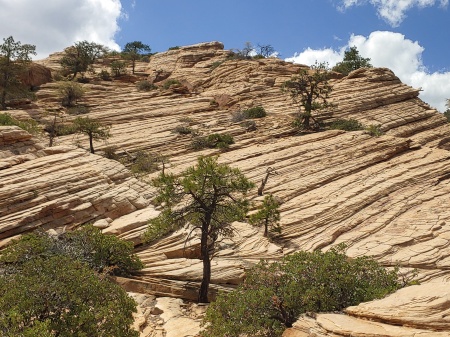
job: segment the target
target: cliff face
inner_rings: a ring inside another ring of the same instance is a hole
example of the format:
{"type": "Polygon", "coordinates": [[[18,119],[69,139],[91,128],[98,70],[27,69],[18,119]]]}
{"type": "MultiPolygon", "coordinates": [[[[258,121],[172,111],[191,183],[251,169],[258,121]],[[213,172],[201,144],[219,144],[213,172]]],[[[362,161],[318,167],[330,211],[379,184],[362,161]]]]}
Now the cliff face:
{"type": "MultiPolygon", "coordinates": [[[[355,118],[365,125],[379,125],[385,135],[375,138],[364,132],[328,131],[299,136],[291,128],[292,115],[298,110],[279,87],[302,67],[276,59],[234,60],[219,42],[183,47],[153,56],[149,63],[138,63],[136,76],[110,82],[95,80],[83,85],[88,90],[81,104],[90,107],[89,116],[110,124],[112,136],[107,144],[95,143],[98,153],[107,146],[115,146],[120,154],[143,150],[163,154],[169,158],[168,170],[177,173],[194,164],[199,155],[220,155],[219,161],[238,168],[258,185],[269,166],[278,173],[269,177],[265,191],[282,199],[281,214],[282,235],[276,243],[267,241],[258,230],[244,223],[235,224],[239,234],[231,240],[225,241],[218,257],[213,259],[212,290],[228,289],[242,280],[245,270],[262,258],[275,259],[295,250],[325,249],[345,241],[349,256],[371,255],[386,266],[400,265],[405,274],[416,268],[422,285],[405,288],[385,299],[348,308],[345,315],[327,314],[301,318],[285,336],[416,336],[447,336],[448,326],[449,301],[445,290],[448,285],[450,218],[449,203],[450,129],[444,117],[418,98],[419,91],[404,84],[387,68],[360,69],[343,78],[335,76],[331,98],[336,107],[326,118],[355,118]],[[188,125],[199,134],[228,132],[233,135],[236,143],[226,152],[211,149],[195,151],[190,147],[191,136],[174,133],[176,125],[188,125]],[[256,121],[256,130],[251,131],[231,120],[234,112],[257,105],[263,106],[269,115],[256,121]],[[138,91],[133,82],[143,78],[161,86],[167,80],[176,79],[181,85],[147,92],[138,91]]],[[[150,186],[137,179],[120,163],[87,153],[88,143],[84,137],[65,136],[57,139],[58,146],[50,148],[16,127],[2,127],[0,133],[0,237],[3,245],[14,236],[38,227],[57,230],[93,221],[107,232],[138,243],[149,219],[159,213],[149,204],[154,192],[150,186]]],[[[146,266],[139,278],[118,280],[130,291],[195,300],[202,269],[196,248],[198,240],[193,237],[184,249],[188,229],[177,232],[150,246],[138,246],[137,251],[146,266]]],[[[55,83],[41,84],[35,109],[26,110],[28,114],[42,121],[49,118],[44,112],[60,108],[55,83]]],[[[55,70],[59,53],[41,63],[55,70]]],[[[105,59],[96,65],[97,70],[108,67],[105,59]]],[[[256,203],[260,200],[255,191],[250,194],[256,203]]],[[[163,329],[174,329],[163,319],[163,329]]],[[[23,111],[10,111],[19,117],[23,111]]]]}

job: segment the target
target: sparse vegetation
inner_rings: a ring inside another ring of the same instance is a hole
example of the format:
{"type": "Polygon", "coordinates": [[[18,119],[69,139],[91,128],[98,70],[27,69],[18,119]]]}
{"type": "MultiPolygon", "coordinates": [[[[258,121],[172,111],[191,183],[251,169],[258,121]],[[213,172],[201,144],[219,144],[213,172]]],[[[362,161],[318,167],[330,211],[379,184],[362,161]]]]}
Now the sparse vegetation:
{"type": "Polygon", "coordinates": [[[193,129],[188,126],[183,125],[179,125],[175,127],[174,132],[183,135],[192,134],[194,133],[193,129]]]}
{"type": "Polygon", "coordinates": [[[147,80],[143,80],[136,83],[136,86],[139,91],[148,91],[157,89],[157,86],[147,80]]]}
{"type": "Polygon", "coordinates": [[[186,224],[190,224],[194,228],[193,233],[197,229],[200,236],[200,244],[201,258],[203,265],[203,275],[199,293],[199,302],[208,302],[208,292],[211,276],[211,261],[217,248],[216,243],[220,236],[229,237],[233,234],[231,222],[244,219],[247,210],[248,202],[243,196],[253,185],[239,170],[224,164],[219,164],[216,157],[199,157],[197,165],[187,169],[179,177],[171,174],[161,174],[152,182],[157,191],[156,203],[162,206],[162,210],[159,216],[151,221],[145,235],[146,241],[152,241],[186,224]],[[183,207],[176,206],[183,201],[183,207]]]}
{"type": "Polygon", "coordinates": [[[123,54],[125,58],[131,61],[132,67],[132,72],[134,75],[135,71],[135,65],[136,61],[142,58],[144,52],[149,53],[151,52],[151,49],[149,45],[144,44],[140,41],[134,41],[126,44],[123,50],[123,54]]]}
{"type": "Polygon", "coordinates": [[[301,69],[298,75],[283,84],[282,91],[289,93],[294,103],[299,105],[299,112],[297,118],[293,121],[293,126],[301,130],[317,130],[321,128],[322,124],[319,118],[318,114],[331,106],[328,99],[333,87],[329,84],[330,75],[328,67],[326,63],[317,63],[309,69],[301,69]]]}
{"type": "Polygon", "coordinates": [[[349,306],[383,297],[404,286],[398,280],[398,269],[389,271],[380,266],[375,260],[367,257],[350,258],[345,255],[343,246],[339,246],[326,252],[317,251],[311,252],[299,252],[286,256],[279,262],[270,263],[266,261],[262,261],[247,273],[244,283],[233,292],[220,294],[214,303],[208,307],[204,321],[206,329],[201,335],[205,337],[256,336],[265,336],[269,337],[280,336],[287,327],[291,327],[300,314],[307,312],[329,312],[338,311],[349,306]]]}
{"type": "Polygon", "coordinates": [[[105,140],[110,137],[110,127],[102,124],[102,123],[95,119],[92,119],[88,117],[78,117],[74,120],[73,124],[76,131],[80,133],[85,134],[89,137],[90,151],[93,155],[95,152],[93,144],[93,140],[105,140]]]}
{"type": "Polygon", "coordinates": [[[169,52],[171,50],[179,50],[180,48],[180,46],[172,46],[174,47],[170,47],[168,48],[169,52]]]}
{"type": "Polygon", "coordinates": [[[166,90],[171,88],[172,86],[176,86],[181,85],[180,81],[176,79],[169,79],[165,81],[163,85],[163,89],[167,89],[166,90]]]}
{"type": "Polygon", "coordinates": [[[60,63],[62,67],[67,74],[72,74],[72,79],[75,79],[78,73],[82,73],[82,78],[84,77],[84,73],[89,70],[99,57],[103,56],[108,52],[108,48],[100,44],[93,42],[83,41],[79,41],[81,42],[76,42],[73,46],[69,47],[64,50],[64,56],[61,58],[60,63]]]}
{"type": "Polygon", "coordinates": [[[351,131],[364,130],[364,126],[358,121],[354,119],[335,119],[329,126],[330,129],[335,129],[340,130],[351,131]]]}
{"type": "Polygon", "coordinates": [[[345,51],[343,61],[336,64],[331,70],[342,73],[343,75],[347,75],[351,72],[357,69],[365,67],[366,68],[371,68],[372,66],[370,63],[370,58],[364,58],[359,55],[359,52],[355,46],[352,46],[349,50],[345,51]]]}
{"type": "Polygon", "coordinates": [[[118,60],[114,60],[110,65],[111,73],[112,73],[114,77],[119,77],[126,74],[126,62],[118,60]]]}
{"type": "Polygon", "coordinates": [[[102,69],[100,73],[99,74],[100,79],[104,81],[110,81],[112,80],[111,75],[106,69],[102,69]]]}
{"type": "Polygon", "coordinates": [[[157,171],[158,169],[159,156],[142,150],[138,150],[133,156],[134,157],[132,163],[130,167],[130,171],[135,175],[139,177],[139,176],[151,173],[157,171]]]}
{"type": "Polygon", "coordinates": [[[229,145],[234,144],[234,140],[232,136],[228,134],[221,134],[215,133],[209,135],[205,137],[194,137],[192,141],[191,145],[193,149],[198,150],[206,148],[210,148],[227,149],[229,145]]]}
{"type": "Polygon", "coordinates": [[[212,63],[210,67],[211,72],[212,71],[217,68],[225,62],[223,61],[216,61],[212,63]]]}
{"type": "Polygon", "coordinates": [[[77,103],[77,101],[83,97],[85,93],[85,91],[82,86],[78,83],[70,81],[63,81],[59,83],[57,88],[61,98],[61,104],[64,106],[70,107],[77,103]]]}
{"type": "Polygon", "coordinates": [[[237,111],[232,114],[232,121],[236,123],[236,122],[240,122],[249,119],[261,118],[266,117],[267,114],[265,110],[262,106],[256,106],[245,110],[241,110],[237,111]]]}
{"type": "Polygon", "coordinates": [[[378,137],[384,134],[385,133],[381,130],[381,126],[379,125],[370,125],[365,128],[367,129],[365,129],[368,134],[374,137],[378,137]]]}
{"type": "Polygon", "coordinates": [[[29,96],[29,90],[20,80],[19,76],[26,70],[31,60],[31,55],[36,55],[35,46],[28,44],[22,44],[18,41],[16,42],[12,36],[3,39],[3,44],[0,44],[0,110],[5,110],[7,106],[7,100],[22,98],[29,96]]]}
{"type": "Polygon", "coordinates": [[[280,212],[279,210],[280,202],[271,194],[265,196],[264,200],[261,206],[257,212],[249,216],[249,224],[256,226],[264,226],[264,237],[269,237],[269,231],[273,233],[281,233],[281,228],[279,224],[280,218],[280,212]]]}
{"type": "Polygon", "coordinates": [[[38,134],[42,131],[38,123],[34,120],[33,119],[19,120],[13,117],[8,113],[0,113],[0,125],[5,126],[17,126],[30,133],[31,134],[37,135],[38,134]]]}

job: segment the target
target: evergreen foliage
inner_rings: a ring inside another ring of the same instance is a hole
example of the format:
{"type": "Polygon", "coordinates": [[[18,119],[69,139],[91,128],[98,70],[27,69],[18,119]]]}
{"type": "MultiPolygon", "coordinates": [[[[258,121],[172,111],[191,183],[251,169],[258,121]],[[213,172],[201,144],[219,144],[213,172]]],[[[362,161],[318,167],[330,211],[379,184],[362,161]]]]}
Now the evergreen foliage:
{"type": "Polygon", "coordinates": [[[382,267],[374,260],[367,257],[349,258],[344,253],[344,247],[340,246],[325,252],[318,251],[312,252],[300,252],[284,257],[281,262],[270,263],[266,261],[262,261],[248,272],[244,283],[231,293],[220,294],[215,302],[211,304],[207,310],[204,322],[207,328],[201,336],[212,337],[264,336],[271,337],[280,336],[287,327],[291,327],[300,314],[307,312],[327,312],[338,311],[349,306],[383,297],[393,292],[403,286],[398,280],[397,270],[388,271],[382,267]]]}
{"type": "Polygon", "coordinates": [[[330,73],[326,63],[317,63],[313,66],[311,66],[311,71],[307,69],[300,69],[299,74],[283,84],[282,90],[289,93],[294,103],[299,105],[299,114],[293,124],[296,127],[303,130],[320,129],[320,122],[317,118],[317,114],[327,108],[333,106],[327,101],[332,90],[330,83],[329,85],[330,73]]]}
{"type": "Polygon", "coordinates": [[[162,212],[158,217],[150,221],[149,227],[143,238],[148,242],[155,240],[170,232],[189,223],[193,228],[193,232],[198,232],[200,236],[200,248],[203,265],[203,276],[199,294],[199,302],[208,302],[208,292],[211,275],[211,262],[219,237],[230,237],[234,234],[230,223],[244,218],[248,207],[248,202],[243,196],[253,185],[239,170],[224,164],[219,164],[216,157],[200,157],[196,166],[190,167],[179,176],[175,176],[171,174],[162,174],[152,181],[157,190],[156,203],[162,206],[162,212]]]}
{"type": "Polygon", "coordinates": [[[23,120],[19,120],[13,117],[8,113],[0,113],[0,125],[5,126],[17,126],[30,133],[36,135],[40,133],[41,129],[36,121],[32,119],[23,120]]]}
{"type": "Polygon", "coordinates": [[[12,99],[22,98],[27,96],[29,91],[27,89],[21,82],[19,78],[22,73],[26,70],[31,60],[30,56],[36,54],[34,45],[22,44],[18,41],[16,42],[12,36],[3,39],[3,44],[0,44],[0,110],[5,110],[7,105],[7,100],[12,99]]]}
{"type": "Polygon", "coordinates": [[[354,119],[344,119],[340,118],[342,119],[337,119],[332,122],[329,126],[330,129],[332,129],[350,131],[364,130],[364,126],[358,121],[354,119]]]}
{"type": "Polygon", "coordinates": [[[364,58],[359,55],[359,52],[355,46],[353,46],[347,51],[345,51],[343,61],[336,64],[331,70],[342,73],[343,75],[347,75],[351,72],[360,68],[371,68],[372,66],[370,63],[370,58],[364,58]]]}
{"type": "Polygon", "coordinates": [[[83,77],[85,72],[95,63],[98,58],[106,54],[108,50],[104,45],[98,44],[94,42],[89,42],[85,40],[83,41],[77,42],[72,46],[69,47],[64,50],[64,56],[60,59],[60,64],[67,74],[72,74],[72,79],[75,79],[78,73],[81,73],[83,77]]]}
{"type": "Polygon", "coordinates": [[[272,194],[268,194],[270,195],[265,196],[264,200],[261,206],[257,212],[249,216],[249,224],[256,226],[264,226],[264,237],[269,237],[269,231],[277,233],[281,233],[281,228],[279,224],[280,218],[280,214],[279,209],[280,203],[274,198],[272,194]]]}
{"type": "Polygon", "coordinates": [[[70,107],[77,103],[77,101],[83,97],[85,92],[83,88],[79,83],[70,81],[63,81],[58,84],[58,91],[60,95],[62,105],[65,106],[70,107]]]}
{"type": "Polygon", "coordinates": [[[139,60],[142,56],[143,52],[151,53],[151,49],[149,45],[144,44],[140,41],[134,41],[126,44],[123,50],[123,52],[124,56],[132,62],[132,72],[134,75],[135,71],[135,64],[137,60],[139,60]]]}
{"type": "Polygon", "coordinates": [[[99,121],[95,119],[92,119],[88,117],[78,117],[74,120],[73,124],[76,131],[80,133],[85,134],[89,137],[90,152],[94,154],[95,150],[93,144],[93,140],[103,140],[107,139],[111,136],[110,131],[110,127],[104,125],[99,121]]]}

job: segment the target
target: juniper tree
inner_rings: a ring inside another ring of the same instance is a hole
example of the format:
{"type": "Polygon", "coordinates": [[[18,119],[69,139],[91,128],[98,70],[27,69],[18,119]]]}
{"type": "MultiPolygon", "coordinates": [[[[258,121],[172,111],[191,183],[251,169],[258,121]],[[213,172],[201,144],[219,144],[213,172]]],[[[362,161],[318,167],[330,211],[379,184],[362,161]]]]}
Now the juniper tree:
{"type": "Polygon", "coordinates": [[[208,292],[211,276],[211,261],[214,255],[219,237],[229,237],[233,236],[232,222],[243,219],[247,211],[248,203],[244,196],[254,185],[237,169],[224,164],[219,164],[216,157],[200,157],[196,166],[190,167],[178,176],[171,174],[162,174],[154,180],[153,184],[157,189],[156,203],[162,205],[162,212],[158,217],[152,220],[144,236],[147,242],[152,241],[187,224],[192,226],[192,233],[198,233],[200,240],[201,259],[203,264],[203,275],[198,298],[201,303],[208,302],[208,292]]]}
{"type": "Polygon", "coordinates": [[[349,50],[345,51],[343,61],[336,64],[331,70],[339,72],[347,76],[350,72],[363,67],[370,68],[373,66],[370,63],[370,58],[364,58],[358,54],[360,53],[354,45],[349,50]]]}
{"type": "Polygon", "coordinates": [[[130,42],[126,44],[123,50],[124,55],[130,60],[131,60],[132,66],[132,72],[134,75],[135,71],[135,65],[136,61],[140,59],[142,55],[143,51],[144,52],[150,53],[151,49],[148,45],[144,44],[140,41],[133,41],[135,42],[130,42]]]}
{"type": "Polygon", "coordinates": [[[75,130],[80,133],[85,134],[89,137],[90,151],[93,155],[95,152],[93,144],[93,140],[105,140],[111,136],[110,131],[110,127],[103,124],[99,121],[95,119],[92,119],[88,117],[77,117],[73,122],[75,130]]]}
{"type": "Polygon", "coordinates": [[[27,92],[26,86],[21,83],[19,76],[25,71],[31,60],[30,56],[36,54],[34,45],[27,44],[23,44],[19,41],[15,42],[13,37],[12,36],[3,39],[3,44],[0,44],[0,109],[2,110],[6,109],[6,102],[7,98],[15,98],[24,96],[27,92]]]}

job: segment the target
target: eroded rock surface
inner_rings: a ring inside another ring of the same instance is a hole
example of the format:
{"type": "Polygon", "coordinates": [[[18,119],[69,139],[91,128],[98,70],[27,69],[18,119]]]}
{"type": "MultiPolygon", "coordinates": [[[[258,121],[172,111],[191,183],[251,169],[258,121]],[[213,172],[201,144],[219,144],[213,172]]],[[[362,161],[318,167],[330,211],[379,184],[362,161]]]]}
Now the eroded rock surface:
{"type": "MultiPolygon", "coordinates": [[[[379,125],[384,135],[375,138],[364,132],[328,131],[299,136],[291,127],[292,116],[297,110],[280,86],[303,66],[287,63],[277,59],[232,60],[219,42],[184,47],[155,55],[149,63],[138,63],[134,81],[93,81],[83,85],[88,91],[80,103],[90,108],[89,115],[113,126],[108,144],[94,143],[99,154],[106,146],[115,146],[120,156],[142,150],[163,154],[170,158],[165,170],[178,174],[195,163],[198,155],[220,155],[219,161],[241,169],[243,173],[258,185],[269,167],[278,173],[269,177],[264,191],[282,199],[281,214],[282,235],[272,242],[262,237],[262,232],[244,223],[235,223],[237,235],[231,240],[224,241],[219,256],[213,259],[212,297],[217,290],[230,290],[241,282],[246,270],[262,258],[275,259],[297,250],[325,249],[345,241],[350,257],[370,255],[388,267],[399,265],[406,274],[416,267],[422,285],[403,289],[385,299],[348,308],[345,314],[322,314],[302,317],[285,336],[448,336],[448,295],[445,289],[449,285],[450,181],[450,129],[444,117],[418,98],[419,91],[404,84],[387,68],[359,69],[346,77],[333,79],[332,101],[337,107],[324,118],[355,118],[365,125],[379,125]],[[173,131],[177,125],[189,126],[199,135],[228,132],[233,135],[236,143],[224,152],[213,149],[194,151],[191,147],[192,135],[181,135],[173,131]],[[234,112],[261,104],[267,111],[269,116],[255,121],[257,130],[250,131],[232,119],[234,112]],[[135,79],[148,79],[162,88],[146,92],[137,91],[135,79]],[[162,89],[163,82],[176,78],[181,84],[175,88],[162,89]]],[[[48,148],[25,132],[13,127],[0,128],[0,237],[3,245],[12,237],[37,227],[61,229],[92,222],[107,232],[135,242],[136,250],[146,266],[136,278],[118,280],[128,291],[195,301],[201,276],[201,262],[198,258],[198,238],[193,237],[186,243],[189,229],[182,229],[150,245],[141,245],[141,237],[149,218],[157,216],[158,210],[149,204],[155,189],[136,179],[120,163],[87,153],[88,145],[87,137],[67,136],[56,139],[59,146],[48,148]],[[83,148],[74,148],[74,140],[83,148]]],[[[45,109],[58,109],[60,105],[55,83],[47,83],[37,93],[37,108],[26,113],[45,122],[45,109]]],[[[56,72],[59,53],[41,62],[56,72]]],[[[164,331],[171,333],[176,320],[159,318],[164,331]]],[[[260,202],[256,189],[249,194],[255,203],[260,202]]],[[[107,67],[103,61],[95,66],[97,70],[107,67]]],[[[155,172],[144,179],[150,179],[159,173],[155,172]]],[[[67,122],[76,116],[66,115],[67,122]]]]}

